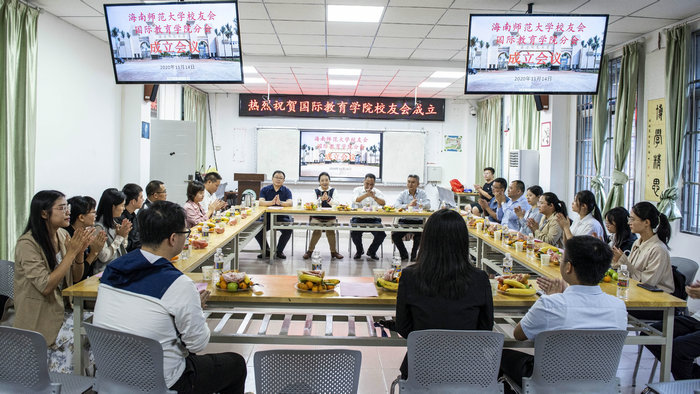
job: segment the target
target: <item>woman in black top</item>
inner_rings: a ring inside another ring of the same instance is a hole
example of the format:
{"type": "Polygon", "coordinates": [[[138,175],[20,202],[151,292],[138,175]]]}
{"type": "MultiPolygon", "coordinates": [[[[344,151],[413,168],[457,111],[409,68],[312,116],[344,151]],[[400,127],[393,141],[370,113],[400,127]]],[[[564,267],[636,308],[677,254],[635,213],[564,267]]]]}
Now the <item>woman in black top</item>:
{"type": "MultiPolygon", "coordinates": [[[[330,208],[335,205],[334,194],[334,188],[330,188],[330,176],[326,171],[319,174],[318,180],[320,188],[315,189],[316,199],[320,204],[320,208],[330,208]]],[[[325,230],[331,253],[332,259],[341,259],[344,257],[338,253],[336,249],[336,237],[335,230],[325,230]]],[[[304,259],[308,259],[311,257],[316,245],[320,238],[322,231],[320,230],[314,230],[312,234],[307,252],[303,256],[304,259]]],[[[312,216],[310,218],[310,223],[327,223],[336,219],[335,217],[327,216],[316,217],[312,216]]]]}
{"type": "MultiPolygon", "coordinates": [[[[474,267],[469,260],[469,237],[463,218],[455,211],[443,209],[430,216],[425,225],[416,264],[406,267],[401,274],[397,297],[396,316],[396,330],[404,339],[413,331],[431,329],[473,330],[492,330],[494,322],[492,289],[488,276],[485,272],[474,267]]],[[[406,379],[408,375],[406,357],[401,366],[402,379],[406,379]]]]}
{"type": "MultiPolygon", "coordinates": [[[[92,231],[95,224],[96,216],[96,202],[92,197],[86,196],[75,196],[67,200],[71,208],[70,213],[70,225],[64,229],[72,236],[77,229],[83,229],[87,228],[92,231]]],[[[93,275],[93,264],[97,259],[97,257],[107,239],[107,235],[105,231],[95,231],[95,239],[83,253],[83,260],[84,266],[82,279],[74,278],[74,284],[93,275]]]]}
{"type": "Polygon", "coordinates": [[[609,245],[612,247],[616,247],[624,252],[630,251],[634,242],[636,241],[637,237],[633,232],[632,234],[629,224],[629,213],[624,207],[617,207],[608,211],[605,215],[605,225],[607,230],[610,235],[610,240],[609,245]]]}

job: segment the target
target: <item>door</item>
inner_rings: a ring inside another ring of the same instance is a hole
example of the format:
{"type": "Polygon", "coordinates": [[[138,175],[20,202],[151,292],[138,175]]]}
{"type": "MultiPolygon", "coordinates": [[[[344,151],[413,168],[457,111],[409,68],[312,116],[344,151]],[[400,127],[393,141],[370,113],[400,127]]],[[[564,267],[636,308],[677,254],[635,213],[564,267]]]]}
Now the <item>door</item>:
{"type": "Polygon", "coordinates": [[[195,132],[196,122],[188,121],[153,120],[151,122],[151,142],[150,169],[151,179],[164,181],[168,194],[168,200],[182,205],[187,201],[186,193],[188,177],[193,175],[196,170],[196,130],[195,132]]]}

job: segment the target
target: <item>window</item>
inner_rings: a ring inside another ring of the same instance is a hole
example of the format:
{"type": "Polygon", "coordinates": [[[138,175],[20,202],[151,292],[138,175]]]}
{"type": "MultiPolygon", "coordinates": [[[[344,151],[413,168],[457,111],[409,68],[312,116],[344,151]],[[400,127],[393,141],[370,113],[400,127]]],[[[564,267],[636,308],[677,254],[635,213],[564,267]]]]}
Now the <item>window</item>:
{"type": "Polygon", "coordinates": [[[682,232],[700,235],[700,118],[700,31],[694,33],[692,37],[691,64],[689,91],[689,110],[690,116],[689,129],[686,134],[684,157],[684,163],[682,173],[682,192],[681,209],[682,213],[681,226],[682,232]]]}
{"type": "MultiPolygon", "coordinates": [[[[591,190],[591,181],[595,174],[595,168],[593,162],[593,151],[592,130],[594,121],[592,95],[580,95],[577,99],[577,126],[575,191],[591,190]]],[[[621,57],[608,61],[608,119],[603,151],[601,174],[606,194],[610,191],[612,184],[612,174],[615,168],[613,134],[614,136],[615,109],[621,64],[621,57]]],[[[623,171],[628,175],[629,180],[625,187],[626,208],[630,209],[634,202],[635,185],[636,141],[636,127],[637,109],[635,104],[634,122],[633,122],[630,151],[623,171]]]]}

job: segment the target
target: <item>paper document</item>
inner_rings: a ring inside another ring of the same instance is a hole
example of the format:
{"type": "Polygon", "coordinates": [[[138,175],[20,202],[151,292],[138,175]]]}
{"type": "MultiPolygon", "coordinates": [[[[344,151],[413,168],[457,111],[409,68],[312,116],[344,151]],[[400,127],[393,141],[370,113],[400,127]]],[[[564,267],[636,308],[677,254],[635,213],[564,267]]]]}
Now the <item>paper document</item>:
{"type": "Polygon", "coordinates": [[[378,297],[377,289],[373,283],[356,283],[342,282],[339,288],[340,295],[346,297],[378,297]]]}

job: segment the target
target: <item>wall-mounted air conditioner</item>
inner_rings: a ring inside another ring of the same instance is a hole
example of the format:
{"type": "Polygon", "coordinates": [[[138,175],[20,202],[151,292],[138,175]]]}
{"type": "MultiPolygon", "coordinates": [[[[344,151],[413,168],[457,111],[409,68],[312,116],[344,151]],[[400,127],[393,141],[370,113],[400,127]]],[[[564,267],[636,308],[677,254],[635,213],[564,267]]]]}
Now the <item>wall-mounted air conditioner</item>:
{"type": "Polygon", "coordinates": [[[535,150],[516,150],[510,152],[508,168],[508,181],[520,180],[524,182],[526,188],[539,184],[539,152],[535,150]]]}

